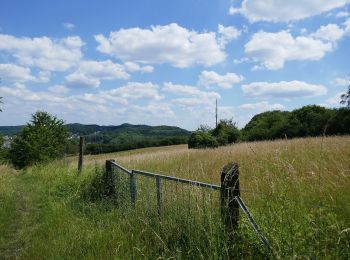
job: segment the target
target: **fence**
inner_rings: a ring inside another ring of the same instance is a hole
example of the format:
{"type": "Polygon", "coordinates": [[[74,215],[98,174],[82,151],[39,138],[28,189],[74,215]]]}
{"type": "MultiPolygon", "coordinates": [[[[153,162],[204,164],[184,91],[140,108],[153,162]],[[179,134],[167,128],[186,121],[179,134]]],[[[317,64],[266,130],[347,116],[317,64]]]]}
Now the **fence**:
{"type": "MultiPolygon", "coordinates": [[[[138,197],[143,195],[149,203],[153,198],[156,202],[157,213],[160,218],[164,213],[164,202],[168,196],[163,196],[168,190],[163,188],[166,183],[171,183],[175,184],[175,189],[178,193],[177,185],[187,185],[188,190],[192,189],[192,197],[195,198],[191,201],[190,194],[188,203],[192,205],[194,200],[197,201],[200,196],[203,195],[203,190],[214,192],[214,196],[210,193],[208,206],[211,214],[219,213],[224,224],[225,228],[232,240],[239,224],[239,209],[241,209],[247,218],[251,226],[265,247],[271,250],[271,247],[267,239],[262,233],[240,196],[239,175],[238,163],[230,163],[223,168],[221,172],[221,185],[217,185],[203,182],[186,179],[138,170],[130,170],[124,167],[113,160],[107,160],[105,166],[106,166],[105,179],[107,187],[107,194],[120,206],[128,204],[128,202],[135,207],[137,202],[143,200],[138,197]],[[139,184],[143,184],[145,181],[137,183],[137,176],[149,178],[153,183],[153,187],[146,189],[142,188],[138,191],[139,184]],[[156,194],[155,199],[151,195],[153,188],[156,194]],[[212,198],[216,197],[215,202],[212,198]]],[[[184,200],[187,196],[182,196],[181,199],[184,200]]]]}

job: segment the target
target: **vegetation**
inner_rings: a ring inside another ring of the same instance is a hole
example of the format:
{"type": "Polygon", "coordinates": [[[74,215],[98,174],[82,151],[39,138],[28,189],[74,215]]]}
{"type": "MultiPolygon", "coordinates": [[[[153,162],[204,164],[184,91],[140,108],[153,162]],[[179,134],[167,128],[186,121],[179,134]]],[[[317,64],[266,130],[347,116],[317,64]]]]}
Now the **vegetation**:
{"type": "Polygon", "coordinates": [[[84,167],[82,174],[77,175],[75,157],[71,166],[67,161],[58,161],[48,164],[29,167],[19,172],[5,166],[0,166],[0,258],[17,258],[34,259],[43,258],[146,259],[169,258],[194,259],[229,259],[228,252],[233,251],[234,258],[267,259],[269,255],[260,242],[241,211],[240,232],[236,236],[238,243],[229,243],[220,223],[218,194],[202,189],[189,190],[185,185],[162,182],[164,207],[162,218],[157,216],[155,187],[152,179],[137,177],[138,196],[135,208],[127,203],[128,191],[123,203],[114,204],[100,196],[102,174],[99,166],[92,164],[102,165],[107,156],[116,160],[130,169],[138,169],[169,174],[212,183],[219,183],[219,172],[225,164],[234,160],[240,165],[241,196],[273,248],[275,258],[288,259],[302,258],[309,259],[349,259],[350,235],[349,231],[350,211],[348,200],[350,196],[349,160],[350,154],[350,137],[311,138],[263,142],[241,143],[235,145],[203,150],[188,150],[186,146],[151,148],[113,154],[88,156],[85,161],[92,167],[84,167]]]}
{"type": "MultiPolygon", "coordinates": [[[[149,147],[155,147],[171,145],[184,144],[188,142],[188,136],[173,136],[175,137],[156,138],[154,137],[150,138],[146,138],[142,137],[138,139],[134,140],[130,137],[126,137],[124,141],[122,138],[120,144],[105,144],[89,143],[86,145],[85,154],[95,154],[108,153],[128,150],[149,147]]],[[[78,146],[75,146],[75,150],[76,148],[78,146]]]]}
{"type": "Polygon", "coordinates": [[[22,168],[36,163],[45,162],[62,157],[65,151],[68,134],[67,129],[63,126],[64,122],[50,115],[46,112],[39,111],[32,115],[32,119],[13,140],[9,152],[9,158],[12,164],[16,167],[22,168]]]}
{"type": "Polygon", "coordinates": [[[201,127],[191,135],[188,144],[190,148],[203,148],[207,147],[212,148],[237,142],[238,141],[252,141],[271,140],[285,138],[307,137],[327,135],[343,135],[350,134],[350,110],[346,108],[330,109],[315,105],[311,105],[296,109],[290,112],[286,111],[270,111],[261,113],[254,116],[242,130],[238,130],[232,120],[222,120],[214,130],[207,127],[201,127]]]}
{"type": "Polygon", "coordinates": [[[189,139],[188,144],[188,148],[215,148],[219,146],[235,143],[239,138],[240,132],[236,125],[231,118],[229,121],[224,119],[219,122],[215,129],[211,129],[206,126],[202,126],[196,131],[192,133],[189,139]]]}
{"type": "Polygon", "coordinates": [[[347,92],[341,95],[341,99],[340,103],[342,104],[346,104],[346,106],[349,110],[350,108],[350,84],[349,84],[347,92]]]}
{"type": "Polygon", "coordinates": [[[242,130],[242,140],[248,141],[265,140],[284,138],[306,137],[311,136],[350,134],[350,110],[345,108],[335,109],[329,109],[314,105],[311,106],[305,106],[299,109],[294,110],[290,112],[282,111],[271,111],[262,113],[255,116],[250,121],[242,130]]]}
{"type": "MultiPolygon", "coordinates": [[[[67,124],[66,126],[70,134],[70,138],[65,151],[68,154],[74,154],[78,153],[78,146],[79,140],[78,136],[85,136],[86,149],[84,153],[93,154],[107,153],[153,146],[163,146],[168,145],[183,144],[187,143],[190,132],[181,128],[170,126],[157,126],[137,125],[123,124],[119,126],[104,126],[94,125],[72,124],[67,124]]],[[[7,135],[14,135],[20,132],[23,128],[23,126],[0,126],[0,133],[7,135]]]]}

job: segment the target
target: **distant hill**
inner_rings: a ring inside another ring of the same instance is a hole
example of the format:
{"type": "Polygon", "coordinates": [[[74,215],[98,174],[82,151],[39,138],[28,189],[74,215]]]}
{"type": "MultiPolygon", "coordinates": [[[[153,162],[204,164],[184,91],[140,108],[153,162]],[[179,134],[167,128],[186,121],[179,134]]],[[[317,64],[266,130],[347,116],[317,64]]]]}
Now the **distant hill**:
{"type": "MultiPolygon", "coordinates": [[[[69,131],[72,135],[82,135],[86,136],[99,134],[110,135],[119,135],[123,133],[130,133],[142,135],[147,136],[180,136],[184,135],[188,136],[191,132],[181,128],[173,126],[169,126],[163,125],[159,126],[137,125],[127,124],[127,123],[120,125],[114,126],[116,125],[103,126],[92,124],[87,125],[83,124],[75,123],[70,124],[66,124],[69,131]]],[[[0,134],[5,135],[14,135],[21,131],[24,126],[20,125],[21,126],[0,126],[0,134]]]]}
{"type": "Polygon", "coordinates": [[[19,132],[20,132],[23,127],[23,125],[19,126],[0,126],[0,134],[3,135],[7,135],[9,136],[17,134],[19,132]]]}
{"type": "MultiPolygon", "coordinates": [[[[102,126],[94,124],[89,125],[74,123],[66,125],[70,133],[71,144],[68,149],[67,153],[76,153],[78,137],[83,136],[85,137],[86,149],[86,153],[94,153],[111,152],[146,147],[179,144],[183,144],[187,143],[191,132],[181,128],[173,126],[165,126],[167,125],[156,126],[140,125],[124,124],[116,126],[112,125],[106,126],[102,126]]],[[[0,126],[0,134],[11,136],[17,134],[25,126],[0,126]]]]}

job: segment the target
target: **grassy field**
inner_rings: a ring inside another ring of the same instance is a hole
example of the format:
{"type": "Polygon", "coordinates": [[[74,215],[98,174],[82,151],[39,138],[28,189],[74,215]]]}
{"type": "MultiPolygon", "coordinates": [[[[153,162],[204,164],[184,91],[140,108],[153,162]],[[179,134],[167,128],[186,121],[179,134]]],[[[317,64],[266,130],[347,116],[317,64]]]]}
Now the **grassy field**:
{"type": "Polygon", "coordinates": [[[228,259],[231,253],[237,258],[307,258],[350,259],[350,136],[344,137],[312,138],[238,144],[211,150],[189,150],[183,145],[143,149],[104,155],[86,156],[84,171],[78,176],[76,169],[77,159],[73,157],[46,165],[41,165],[19,172],[8,166],[0,166],[0,258],[60,259],[75,258],[155,259],[160,258],[198,259],[228,259]],[[135,209],[127,203],[115,203],[96,197],[101,167],[106,159],[113,159],[130,169],[138,169],[219,184],[220,171],[225,164],[234,161],[240,165],[241,196],[272,246],[273,252],[268,252],[259,241],[242,213],[240,229],[233,244],[226,235],[220,221],[218,199],[219,194],[169,183],[163,185],[164,214],[160,219],[157,214],[153,181],[145,178],[137,178],[138,195],[135,209]]]}

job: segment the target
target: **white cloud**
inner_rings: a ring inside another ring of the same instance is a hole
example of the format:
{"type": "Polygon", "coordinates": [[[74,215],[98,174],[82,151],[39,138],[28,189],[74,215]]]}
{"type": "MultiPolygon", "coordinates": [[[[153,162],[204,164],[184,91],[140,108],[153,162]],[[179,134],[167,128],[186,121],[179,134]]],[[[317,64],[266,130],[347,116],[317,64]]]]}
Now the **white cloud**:
{"type": "Polygon", "coordinates": [[[349,13],[345,11],[341,11],[337,13],[336,16],[337,17],[339,18],[344,17],[348,17],[349,15],[349,13]]]}
{"type": "Polygon", "coordinates": [[[0,96],[10,96],[18,98],[21,100],[31,102],[41,102],[43,101],[53,103],[62,103],[66,100],[62,97],[58,97],[48,92],[34,92],[30,90],[24,85],[20,83],[16,83],[11,87],[6,87],[8,86],[0,87],[0,96]]]}
{"type": "Polygon", "coordinates": [[[0,78],[4,80],[18,82],[23,82],[30,81],[34,82],[45,83],[49,81],[50,79],[50,74],[49,72],[41,71],[39,72],[37,77],[32,75],[31,70],[30,68],[20,66],[13,64],[0,64],[0,78]]]}
{"type": "Polygon", "coordinates": [[[63,27],[68,30],[73,30],[75,27],[75,25],[71,23],[63,23],[63,27]]]}
{"type": "Polygon", "coordinates": [[[46,71],[64,71],[75,65],[82,58],[81,48],[84,44],[80,38],[81,37],[75,36],[69,37],[58,40],[53,40],[45,36],[43,37],[30,38],[26,37],[18,38],[10,35],[0,34],[0,51],[4,51],[13,55],[21,65],[39,68],[46,71]]]}
{"type": "Polygon", "coordinates": [[[348,21],[345,21],[343,25],[344,25],[344,30],[346,35],[350,35],[350,19],[346,20],[348,21]]]}
{"type": "Polygon", "coordinates": [[[261,101],[263,102],[252,103],[248,103],[240,105],[239,107],[243,109],[247,109],[263,111],[272,110],[281,110],[285,108],[285,106],[277,103],[273,104],[271,104],[267,101],[261,101]]]}
{"type": "Polygon", "coordinates": [[[100,93],[107,99],[121,98],[127,101],[131,99],[144,99],[160,101],[163,97],[159,94],[158,89],[158,85],[154,84],[150,82],[143,83],[137,82],[129,82],[124,86],[107,91],[104,91],[100,93]]]}
{"type": "Polygon", "coordinates": [[[0,114],[1,121],[10,124],[22,124],[29,120],[29,115],[38,110],[44,110],[56,115],[60,118],[72,122],[110,124],[118,124],[118,122],[127,122],[139,124],[143,123],[152,124],[164,124],[165,120],[174,118],[174,113],[169,104],[156,100],[152,94],[152,89],[157,89],[157,86],[150,83],[139,83],[139,86],[143,85],[143,89],[150,89],[150,93],[138,93],[139,89],[134,87],[136,83],[129,83],[129,91],[124,88],[119,92],[118,91],[109,93],[103,91],[99,91],[95,93],[86,93],[77,95],[65,96],[63,92],[67,90],[64,86],[53,86],[46,92],[41,91],[39,92],[31,90],[24,85],[17,83],[11,86],[4,86],[0,87],[0,96],[6,96],[5,111],[0,114]],[[131,98],[134,92],[138,95],[136,98],[144,98],[142,105],[133,103],[134,99],[131,98]],[[116,99],[110,99],[114,92],[116,99]],[[117,98],[118,94],[123,94],[123,97],[117,98]],[[124,102],[127,97],[129,102],[124,102]],[[7,118],[13,118],[10,122],[7,118]]]}
{"type": "Polygon", "coordinates": [[[281,98],[304,97],[319,96],[327,94],[327,89],[323,85],[319,85],[311,84],[301,81],[282,81],[280,82],[271,83],[267,82],[255,82],[248,84],[242,85],[242,90],[245,96],[250,97],[268,97],[281,98]]]}
{"type": "Polygon", "coordinates": [[[273,22],[285,22],[302,19],[316,15],[344,6],[350,2],[349,0],[299,0],[288,1],[282,0],[244,0],[240,8],[231,7],[228,13],[233,14],[240,13],[250,20],[250,22],[266,21],[273,22]]]}
{"type": "Polygon", "coordinates": [[[136,72],[140,71],[142,73],[149,73],[153,72],[154,68],[153,66],[148,66],[150,65],[144,66],[140,66],[139,64],[132,62],[126,62],[125,61],[124,66],[128,71],[132,72],[136,72]]]}
{"type": "Polygon", "coordinates": [[[15,81],[21,82],[30,81],[34,81],[35,77],[31,75],[31,71],[30,68],[23,67],[12,64],[0,64],[0,78],[4,80],[15,81]]]}
{"type": "Polygon", "coordinates": [[[218,32],[219,36],[218,41],[220,45],[224,48],[226,44],[230,42],[232,40],[237,38],[241,35],[241,31],[236,28],[233,26],[228,26],[226,27],[220,24],[218,26],[218,32]]]}
{"type": "Polygon", "coordinates": [[[247,62],[251,61],[250,60],[250,59],[246,57],[243,57],[239,59],[234,59],[233,62],[235,64],[239,64],[247,62]]]}
{"type": "Polygon", "coordinates": [[[137,63],[152,64],[157,64],[168,63],[176,67],[184,68],[198,64],[206,66],[210,66],[221,62],[225,60],[226,56],[222,49],[222,47],[218,41],[214,32],[206,32],[200,33],[195,31],[191,31],[176,24],[177,23],[161,26],[153,26],[149,29],[143,29],[138,27],[127,29],[122,29],[111,32],[108,38],[100,34],[94,37],[99,44],[97,50],[101,52],[123,60],[125,62],[129,61],[137,63]]]}
{"type": "Polygon", "coordinates": [[[74,72],[66,77],[67,84],[71,87],[98,87],[101,82],[99,81],[104,80],[122,79],[126,80],[131,76],[125,72],[123,65],[113,63],[110,59],[105,61],[84,61],[80,62],[77,71],[74,72]]]}
{"type": "Polygon", "coordinates": [[[173,103],[185,106],[187,106],[210,105],[215,104],[215,100],[220,98],[220,96],[217,92],[209,91],[202,91],[200,90],[196,87],[188,85],[184,85],[174,84],[170,82],[166,82],[168,83],[164,83],[164,87],[162,89],[163,91],[175,94],[175,95],[184,96],[184,97],[173,99],[173,103]]]}
{"type": "Polygon", "coordinates": [[[331,43],[322,41],[311,37],[299,36],[295,38],[287,31],[282,31],[275,33],[260,31],[253,35],[250,41],[245,46],[245,52],[249,57],[258,62],[260,62],[259,68],[264,69],[275,70],[283,68],[285,61],[294,60],[320,60],[328,52],[332,51],[333,47],[331,43]]]}
{"type": "Polygon", "coordinates": [[[100,85],[100,81],[98,79],[94,78],[90,78],[83,73],[79,72],[75,72],[71,74],[70,74],[65,77],[67,86],[71,87],[72,88],[96,88],[100,85]]]}
{"type": "Polygon", "coordinates": [[[315,38],[320,39],[325,41],[329,41],[334,42],[340,39],[344,36],[344,30],[337,25],[335,24],[327,24],[329,25],[322,26],[314,33],[309,36],[311,36],[315,38]]]}
{"type": "Polygon", "coordinates": [[[243,76],[235,74],[236,73],[226,73],[225,75],[221,75],[213,71],[209,71],[203,70],[199,76],[199,82],[198,80],[199,85],[206,86],[206,87],[213,86],[219,86],[226,89],[230,88],[235,84],[240,82],[245,79],[244,78],[243,76]]]}
{"type": "Polygon", "coordinates": [[[65,94],[69,92],[69,88],[65,87],[67,86],[61,85],[53,85],[55,86],[50,86],[48,89],[50,92],[58,94],[65,94]]]}
{"type": "Polygon", "coordinates": [[[128,109],[128,113],[130,116],[134,116],[135,114],[139,115],[143,115],[143,117],[150,118],[154,117],[163,119],[164,118],[173,118],[175,115],[174,111],[173,111],[169,105],[170,104],[158,103],[152,103],[145,106],[141,106],[137,105],[132,106],[128,109]]]}
{"type": "Polygon", "coordinates": [[[339,105],[341,100],[341,95],[345,93],[343,92],[338,92],[338,93],[334,95],[334,96],[327,99],[326,102],[327,105],[333,105],[331,106],[338,105],[339,105]]]}
{"type": "Polygon", "coordinates": [[[332,85],[341,86],[345,86],[349,85],[349,80],[345,78],[336,78],[330,82],[332,85]]]}

